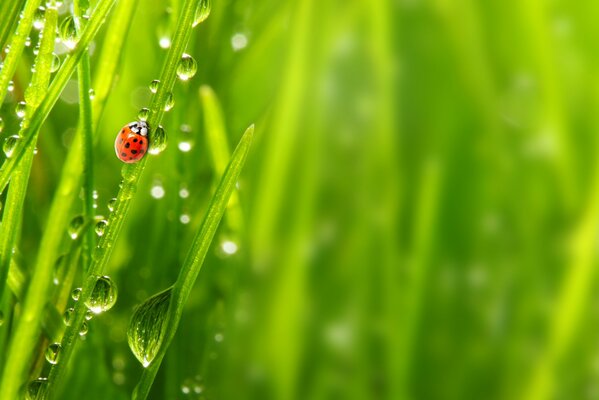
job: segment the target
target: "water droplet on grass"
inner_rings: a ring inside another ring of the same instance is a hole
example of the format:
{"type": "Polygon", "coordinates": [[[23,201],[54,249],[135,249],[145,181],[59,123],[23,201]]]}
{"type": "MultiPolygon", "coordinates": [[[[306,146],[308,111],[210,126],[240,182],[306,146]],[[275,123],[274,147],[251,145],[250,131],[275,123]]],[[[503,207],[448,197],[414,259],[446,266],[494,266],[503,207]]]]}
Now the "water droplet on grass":
{"type": "Polygon", "coordinates": [[[104,219],[100,219],[100,220],[96,222],[95,229],[96,234],[100,237],[104,234],[108,221],[104,219]]]}
{"type": "Polygon", "coordinates": [[[13,92],[14,90],[14,83],[11,79],[11,81],[9,81],[9,83],[7,87],[7,89],[9,92],[13,92]]]}
{"type": "Polygon", "coordinates": [[[81,327],[79,331],[79,335],[81,336],[85,336],[88,332],[89,328],[88,329],[88,325],[86,321],[83,321],[81,327]]]}
{"type": "Polygon", "coordinates": [[[165,111],[169,111],[173,108],[175,103],[173,93],[172,95],[172,92],[168,94],[166,102],[164,108],[165,111]]]}
{"type": "Polygon", "coordinates": [[[53,53],[52,56],[52,61],[50,71],[52,73],[56,72],[59,68],[61,64],[61,62],[60,58],[57,54],[53,53]]]}
{"type": "Polygon", "coordinates": [[[114,210],[117,199],[116,198],[112,198],[108,203],[108,208],[110,212],[113,212],[114,210]]]}
{"type": "Polygon", "coordinates": [[[10,158],[12,155],[17,144],[20,140],[20,136],[16,135],[13,135],[8,137],[4,140],[3,147],[3,152],[5,153],[6,157],[10,158]]]}
{"type": "Polygon", "coordinates": [[[142,121],[146,121],[149,115],[150,110],[147,108],[143,108],[139,111],[138,115],[138,119],[142,121]]]}
{"type": "Polygon", "coordinates": [[[168,289],[153,296],[148,299],[135,309],[129,325],[127,334],[129,346],[137,359],[146,367],[152,362],[159,350],[165,335],[164,327],[165,329],[172,288],[168,289]]]}
{"type": "Polygon", "coordinates": [[[26,114],[26,102],[24,101],[20,101],[17,105],[15,111],[16,109],[16,114],[18,118],[24,118],[26,114]]]}
{"type": "Polygon", "coordinates": [[[112,308],[116,302],[117,298],[117,291],[116,284],[107,276],[102,276],[97,278],[97,280],[91,295],[85,302],[87,308],[95,314],[99,314],[112,308]]]}
{"type": "Polygon", "coordinates": [[[150,90],[152,93],[156,93],[158,89],[160,82],[159,80],[153,80],[150,84],[149,86],[150,90]]]}
{"type": "Polygon", "coordinates": [[[66,326],[70,326],[71,322],[71,318],[74,311],[74,308],[70,307],[72,308],[68,308],[63,315],[63,320],[66,326]]]}
{"type": "Polygon", "coordinates": [[[68,228],[68,232],[70,236],[73,240],[77,238],[81,232],[80,232],[84,224],[84,220],[83,216],[79,215],[72,219],[68,228]]]}
{"type": "Polygon", "coordinates": [[[34,29],[39,30],[43,29],[45,22],[45,11],[44,7],[40,7],[35,11],[34,15],[34,19],[33,24],[34,29]]]}
{"type": "Polygon", "coordinates": [[[206,20],[210,13],[211,9],[211,0],[200,0],[200,1],[197,8],[192,26],[195,27],[199,24],[206,20]]]}
{"type": "Polygon", "coordinates": [[[167,144],[167,136],[165,131],[162,126],[158,126],[154,132],[152,133],[150,147],[148,151],[150,154],[155,155],[159,154],[166,148],[167,144]]]}
{"type": "Polygon", "coordinates": [[[187,214],[182,214],[179,219],[182,224],[188,224],[190,221],[190,216],[187,214]]]}
{"type": "Polygon", "coordinates": [[[184,53],[181,59],[178,64],[177,69],[177,74],[180,80],[186,81],[193,77],[197,71],[197,63],[194,58],[189,55],[184,53]]]}
{"type": "Polygon", "coordinates": [[[81,288],[77,288],[72,291],[71,296],[74,301],[78,301],[80,297],[82,289],[81,288]]]}
{"type": "Polygon", "coordinates": [[[88,92],[88,93],[90,100],[94,100],[95,96],[95,92],[94,89],[90,88],[88,92]]]}
{"type": "Polygon", "coordinates": [[[25,400],[35,400],[42,399],[46,398],[46,393],[48,385],[47,378],[37,378],[29,383],[26,388],[25,393],[25,400]]]}
{"type": "Polygon", "coordinates": [[[0,134],[3,131],[4,127],[4,121],[0,116],[0,134]]]}
{"type": "Polygon", "coordinates": [[[55,365],[59,362],[61,350],[62,350],[60,343],[52,343],[54,344],[50,344],[46,350],[45,355],[46,360],[51,364],[55,365]]]}
{"type": "Polygon", "coordinates": [[[72,16],[67,16],[60,25],[59,34],[60,37],[65,46],[70,49],[74,49],[78,41],[76,27],[74,19],[72,16]]]}

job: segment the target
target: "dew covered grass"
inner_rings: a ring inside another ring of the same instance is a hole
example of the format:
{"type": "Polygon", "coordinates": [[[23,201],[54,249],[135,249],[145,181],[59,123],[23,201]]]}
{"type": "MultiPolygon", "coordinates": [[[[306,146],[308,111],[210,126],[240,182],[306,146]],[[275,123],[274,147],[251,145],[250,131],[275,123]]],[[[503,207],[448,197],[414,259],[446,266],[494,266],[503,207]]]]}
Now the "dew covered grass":
{"type": "Polygon", "coordinates": [[[597,339],[599,196],[597,49],[599,4],[591,2],[505,0],[500,2],[417,0],[278,1],[172,0],[0,0],[0,400],[9,399],[524,399],[599,399],[599,348],[597,339]],[[125,164],[115,156],[114,141],[123,127],[139,119],[150,125],[148,153],[137,163],[125,164]]]}

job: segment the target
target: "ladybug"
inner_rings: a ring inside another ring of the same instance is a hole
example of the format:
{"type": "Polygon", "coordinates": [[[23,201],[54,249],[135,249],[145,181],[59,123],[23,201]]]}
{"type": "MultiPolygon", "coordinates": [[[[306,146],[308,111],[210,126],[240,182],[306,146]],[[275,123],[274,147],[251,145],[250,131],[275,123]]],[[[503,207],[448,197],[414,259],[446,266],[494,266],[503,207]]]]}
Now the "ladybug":
{"type": "Polygon", "coordinates": [[[134,121],[123,127],[117,136],[115,142],[115,151],[118,158],[125,163],[134,163],[140,160],[146,154],[148,147],[148,139],[149,125],[144,121],[134,121]]]}

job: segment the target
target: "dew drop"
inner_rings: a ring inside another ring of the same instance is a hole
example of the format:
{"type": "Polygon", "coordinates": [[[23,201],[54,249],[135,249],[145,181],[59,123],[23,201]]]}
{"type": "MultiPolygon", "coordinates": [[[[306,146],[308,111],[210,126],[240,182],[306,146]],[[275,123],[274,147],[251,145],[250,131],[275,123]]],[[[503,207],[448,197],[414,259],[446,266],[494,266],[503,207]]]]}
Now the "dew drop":
{"type": "Polygon", "coordinates": [[[114,210],[117,199],[116,198],[112,198],[108,203],[108,208],[110,212],[113,212],[114,210]]]}
{"type": "Polygon", "coordinates": [[[74,301],[78,301],[80,297],[82,289],[81,288],[77,288],[72,291],[71,296],[74,301]]]}
{"type": "Polygon", "coordinates": [[[200,0],[200,1],[197,8],[192,26],[195,27],[199,24],[206,20],[210,13],[211,9],[211,0],[200,0]]]}
{"type": "Polygon", "coordinates": [[[84,220],[83,216],[79,215],[75,217],[71,220],[71,221],[68,228],[68,232],[70,236],[73,240],[77,239],[81,232],[81,230],[84,224],[84,220]]]}
{"type": "Polygon", "coordinates": [[[128,343],[135,357],[146,367],[152,362],[159,350],[165,335],[165,329],[172,287],[149,298],[136,308],[133,314],[127,331],[128,343]]]}
{"type": "Polygon", "coordinates": [[[13,92],[14,90],[14,83],[11,79],[11,81],[9,81],[9,83],[7,87],[7,89],[9,92],[13,92]]]}
{"type": "Polygon", "coordinates": [[[95,92],[94,89],[90,88],[88,92],[88,93],[90,100],[94,100],[95,96],[95,92]]]}
{"type": "Polygon", "coordinates": [[[83,321],[81,327],[79,331],[79,335],[81,336],[85,336],[88,332],[88,326],[87,321],[83,321]]]}
{"type": "Polygon", "coordinates": [[[95,229],[96,234],[100,237],[104,234],[108,221],[104,219],[101,219],[96,222],[95,229]]]}
{"type": "Polygon", "coordinates": [[[164,197],[165,193],[164,187],[159,183],[153,185],[150,191],[151,196],[156,199],[160,199],[164,197]]]}
{"type": "Polygon", "coordinates": [[[85,315],[85,319],[89,321],[90,320],[93,318],[94,314],[92,311],[88,310],[87,310],[85,315]]]}
{"type": "Polygon", "coordinates": [[[88,308],[91,311],[95,314],[99,314],[112,308],[116,302],[117,298],[117,288],[115,283],[107,276],[98,277],[91,295],[86,301],[85,304],[88,308]]]}
{"type": "Polygon", "coordinates": [[[242,33],[237,33],[232,36],[231,41],[231,45],[234,51],[238,51],[243,49],[247,46],[248,42],[247,36],[242,33]]]}
{"type": "Polygon", "coordinates": [[[234,242],[230,240],[226,240],[222,242],[221,247],[222,251],[227,255],[231,255],[235,254],[238,250],[238,245],[234,242]]]}
{"type": "Polygon", "coordinates": [[[72,308],[68,308],[63,315],[63,320],[66,326],[70,326],[71,322],[71,318],[74,311],[74,308],[70,307],[72,308]]]}
{"type": "Polygon", "coordinates": [[[71,16],[67,16],[62,22],[60,26],[59,33],[60,38],[63,42],[66,47],[70,49],[74,49],[78,41],[76,27],[74,18],[71,16]]]}
{"type": "Polygon", "coordinates": [[[196,74],[197,70],[197,63],[193,57],[188,54],[184,53],[181,59],[178,64],[177,69],[177,74],[180,80],[186,81],[192,78],[196,74]]]}
{"type": "Polygon", "coordinates": [[[187,214],[182,214],[179,219],[182,224],[188,224],[190,221],[190,216],[187,214]]]}
{"type": "Polygon", "coordinates": [[[33,25],[34,29],[39,30],[43,29],[45,22],[45,11],[44,7],[40,7],[35,11],[34,16],[33,25]]]}
{"type": "Polygon", "coordinates": [[[57,54],[53,53],[52,55],[52,59],[50,71],[52,73],[56,72],[59,68],[61,64],[61,62],[60,58],[57,54]]]}
{"type": "Polygon", "coordinates": [[[28,37],[26,38],[24,43],[25,47],[30,47],[31,45],[31,39],[32,38],[28,37]]]}
{"type": "Polygon", "coordinates": [[[174,98],[172,92],[168,94],[166,102],[164,108],[165,111],[169,111],[173,108],[175,103],[174,98]]]}
{"type": "Polygon", "coordinates": [[[24,118],[26,114],[26,106],[27,108],[26,102],[22,101],[21,101],[17,104],[16,109],[16,113],[17,117],[22,118],[24,118]]]}
{"type": "Polygon", "coordinates": [[[150,110],[147,108],[143,108],[139,111],[138,115],[138,119],[142,121],[147,121],[147,119],[149,115],[150,110]]]}
{"type": "Polygon", "coordinates": [[[188,198],[189,196],[189,191],[186,187],[182,187],[179,191],[179,197],[183,199],[188,198]]]}
{"type": "Polygon", "coordinates": [[[152,93],[156,93],[158,89],[160,82],[159,80],[153,80],[150,84],[149,86],[150,90],[152,93]]]}
{"type": "Polygon", "coordinates": [[[159,39],[159,46],[164,49],[166,49],[170,47],[171,45],[171,41],[169,37],[165,36],[164,36],[159,39]]]}
{"type": "Polygon", "coordinates": [[[180,141],[178,145],[179,150],[183,152],[189,152],[191,149],[191,143],[187,141],[180,141]]]}
{"type": "Polygon", "coordinates": [[[60,354],[62,349],[60,343],[53,343],[48,346],[45,353],[45,357],[48,362],[53,365],[58,364],[60,358],[60,354]]]}
{"type": "Polygon", "coordinates": [[[25,392],[25,400],[33,400],[42,399],[46,398],[46,395],[48,384],[47,378],[38,378],[28,383],[25,392]]]}
{"type": "Polygon", "coordinates": [[[10,158],[12,155],[17,144],[20,140],[20,136],[16,135],[13,135],[8,137],[4,140],[3,147],[3,152],[5,153],[6,157],[10,158]]]}
{"type": "Polygon", "coordinates": [[[0,116],[0,134],[3,131],[4,127],[4,121],[0,116]]]}
{"type": "Polygon", "coordinates": [[[153,133],[152,132],[150,147],[148,151],[150,154],[155,155],[159,154],[166,148],[167,144],[167,136],[165,131],[163,127],[159,125],[153,133]]]}

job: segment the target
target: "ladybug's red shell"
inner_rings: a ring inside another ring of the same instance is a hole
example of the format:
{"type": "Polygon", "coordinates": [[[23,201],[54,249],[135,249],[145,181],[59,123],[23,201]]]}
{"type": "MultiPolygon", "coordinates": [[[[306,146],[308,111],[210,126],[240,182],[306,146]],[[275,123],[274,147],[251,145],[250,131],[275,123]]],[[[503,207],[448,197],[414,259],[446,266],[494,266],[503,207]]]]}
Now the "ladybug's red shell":
{"type": "Polygon", "coordinates": [[[143,120],[138,122],[133,122],[123,127],[117,136],[115,142],[115,151],[118,158],[125,163],[134,163],[140,160],[146,154],[148,147],[148,136],[149,127],[143,120]]]}

